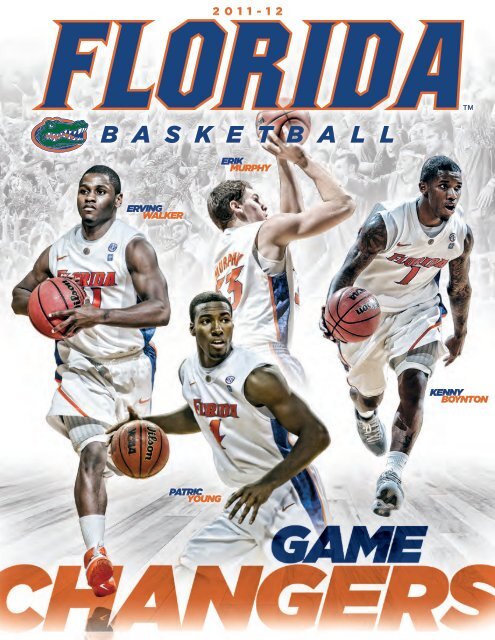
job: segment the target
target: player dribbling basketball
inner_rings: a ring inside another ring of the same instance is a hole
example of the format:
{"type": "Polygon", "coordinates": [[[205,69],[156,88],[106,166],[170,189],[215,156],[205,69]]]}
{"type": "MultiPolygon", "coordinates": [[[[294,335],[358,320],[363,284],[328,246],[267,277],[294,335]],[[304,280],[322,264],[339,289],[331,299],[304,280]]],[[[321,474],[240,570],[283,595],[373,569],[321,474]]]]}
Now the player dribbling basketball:
{"type": "Polygon", "coordinates": [[[310,462],[328,446],[330,440],[326,428],[299,397],[291,391],[277,367],[269,364],[253,351],[232,345],[233,324],[231,303],[223,296],[215,292],[206,292],[195,296],[190,305],[190,331],[196,340],[197,351],[181,365],[179,373],[187,406],[173,413],[145,418],[161,427],[168,434],[187,434],[201,432],[211,447],[217,472],[224,483],[236,489],[221,515],[190,539],[180,559],[181,565],[191,570],[201,564],[215,565],[248,564],[251,553],[262,550],[270,557],[269,549],[275,533],[284,526],[296,524],[320,533],[325,525],[324,506],[315,473],[309,466],[310,462]],[[299,437],[293,447],[288,440],[290,433],[299,437]]]}
{"type": "Polygon", "coordinates": [[[14,288],[12,306],[16,314],[27,315],[29,297],[38,284],[53,276],[71,276],[84,287],[92,303],[51,315],[63,319],[56,330],[62,331],[68,328],[76,333],[72,337],[56,343],[57,379],[59,383],[47,418],[50,424],[70,439],[80,459],[74,494],[82,532],[87,549],[84,560],[88,582],[97,596],[105,596],[116,591],[112,567],[104,547],[105,515],[107,498],[103,476],[107,462],[107,428],[123,417],[127,404],[134,403],[150,408],[155,360],[154,350],[149,341],[156,326],[168,324],[170,313],[166,281],[158,266],[154,249],[137,230],[116,219],[116,212],[122,201],[120,178],[111,168],[98,165],[87,170],[80,183],[76,203],[82,222],[43,251],[29,274],[14,288]]]}
{"type": "MultiPolygon", "coordinates": [[[[461,354],[466,336],[471,289],[469,281],[469,258],[473,243],[472,232],[456,210],[462,187],[461,170],[457,164],[445,156],[434,156],[426,161],[421,171],[418,199],[406,202],[391,210],[381,210],[370,215],[361,229],[341,268],[331,282],[328,297],[344,287],[356,285],[368,290],[378,298],[382,312],[381,322],[376,332],[367,341],[351,344],[339,343],[340,356],[347,370],[351,397],[354,403],[358,433],[366,447],[378,456],[386,452],[385,429],[378,417],[377,410],[385,389],[384,369],[388,363],[397,375],[400,401],[392,426],[392,439],[385,470],[378,478],[374,513],[388,517],[392,510],[400,508],[404,495],[401,483],[401,475],[422,426],[424,397],[428,380],[438,359],[448,352],[444,360],[447,366],[461,354]],[[441,269],[449,264],[449,284],[447,289],[453,318],[454,333],[443,345],[440,328],[442,317],[446,312],[441,302],[438,283],[441,269]]],[[[320,326],[325,331],[323,321],[320,326]]]]}

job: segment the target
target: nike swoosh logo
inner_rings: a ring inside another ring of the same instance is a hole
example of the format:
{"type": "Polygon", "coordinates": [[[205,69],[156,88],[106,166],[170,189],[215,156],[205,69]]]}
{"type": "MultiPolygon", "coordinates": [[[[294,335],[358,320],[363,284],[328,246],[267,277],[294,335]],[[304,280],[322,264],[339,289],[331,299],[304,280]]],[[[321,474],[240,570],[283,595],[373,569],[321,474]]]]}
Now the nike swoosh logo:
{"type": "Polygon", "coordinates": [[[152,398],[149,398],[145,399],[141,399],[137,402],[140,404],[144,404],[148,403],[151,399],[152,398]]]}
{"type": "Polygon", "coordinates": [[[290,509],[290,507],[295,505],[295,503],[290,503],[289,505],[282,507],[282,512],[285,512],[289,507],[290,509]]]}
{"type": "Polygon", "coordinates": [[[66,255],[65,255],[58,257],[57,256],[57,261],[59,261],[69,256],[68,255],[67,253],[66,255]]]}
{"type": "MultiPolygon", "coordinates": [[[[97,587],[101,590],[99,591],[104,591],[109,593],[113,593],[113,588],[109,587],[104,584],[101,584],[97,587]]],[[[104,623],[107,624],[107,622],[104,623]]]]}
{"type": "Polygon", "coordinates": [[[397,243],[397,246],[400,247],[411,246],[412,243],[397,243]]]}

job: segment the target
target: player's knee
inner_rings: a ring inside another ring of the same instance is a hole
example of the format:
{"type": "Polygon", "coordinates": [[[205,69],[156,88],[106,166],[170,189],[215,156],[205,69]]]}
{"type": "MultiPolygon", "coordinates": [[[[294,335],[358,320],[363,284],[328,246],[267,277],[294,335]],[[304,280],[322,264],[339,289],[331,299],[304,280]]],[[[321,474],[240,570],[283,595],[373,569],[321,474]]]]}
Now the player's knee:
{"type": "Polygon", "coordinates": [[[90,475],[102,475],[105,468],[107,457],[107,449],[104,443],[98,442],[91,442],[81,451],[79,468],[84,473],[90,475]]]}
{"type": "Polygon", "coordinates": [[[422,407],[427,385],[428,377],[424,372],[417,369],[408,369],[399,376],[399,396],[402,404],[408,404],[415,407],[422,407]]]}
{"type": "Polygon", "coordinates": [[[375,396],[364,396],[354,387],[350,387],[350,396],[354,403],[359,402],[363,408],[365,408],[370,411],[376,409],[380,404],[383,398],[383,392],[375,396]]]}

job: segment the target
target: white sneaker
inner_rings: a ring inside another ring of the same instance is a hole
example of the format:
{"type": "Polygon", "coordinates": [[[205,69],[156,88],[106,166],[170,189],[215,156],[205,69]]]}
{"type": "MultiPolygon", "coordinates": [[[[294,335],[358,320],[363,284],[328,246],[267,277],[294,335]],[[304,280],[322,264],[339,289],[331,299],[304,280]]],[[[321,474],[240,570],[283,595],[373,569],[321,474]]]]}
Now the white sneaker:
{"type": "Polygon", "coordinates": [[[361,416],[355,408],[356,425],[360,438],[367,449],[377,456],[383,456],[387,450],[387,440],[384,426],[379,418],[376,410],[370,418],[366,419],[361,416]]]}
{"type": "Polygon", "coordinates": [[[401,480],[395,472],[389,470],[384,472],[378,477],[376,492],[376,498],[373,507],[373,512],[378,515],[385,517],[390,517],[391,511],[400,509],[404,499],[404,492],[401,485],[401,480]]]}

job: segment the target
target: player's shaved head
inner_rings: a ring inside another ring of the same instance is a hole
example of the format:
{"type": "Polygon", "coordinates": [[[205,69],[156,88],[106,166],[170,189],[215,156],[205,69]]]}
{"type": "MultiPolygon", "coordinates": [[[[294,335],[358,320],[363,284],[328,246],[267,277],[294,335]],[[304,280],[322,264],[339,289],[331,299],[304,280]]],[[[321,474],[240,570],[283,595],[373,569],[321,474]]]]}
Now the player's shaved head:
{"type": "Polygon", "coordinates": [[[88,169],[83,175],[82,179],[85,175],[90,174],[101,174],[107,176],[115,191],[115,195],[121,194],[121,182],[118,174],[114,170],[107,166],[103,165],[95,165],[88,169]]]}
{"type": "Polygon", "coordinates": [[[207,291],[199,294],[194,297],[191,302],[189,308],[190,321],[194,324],[196,308],[200,305],[212,302],[221,302],[227,304],[230,310],[231,315],[232,313],[232,306],[230,302],[226,297],[219,293],[212,291],[207,291]]]}

